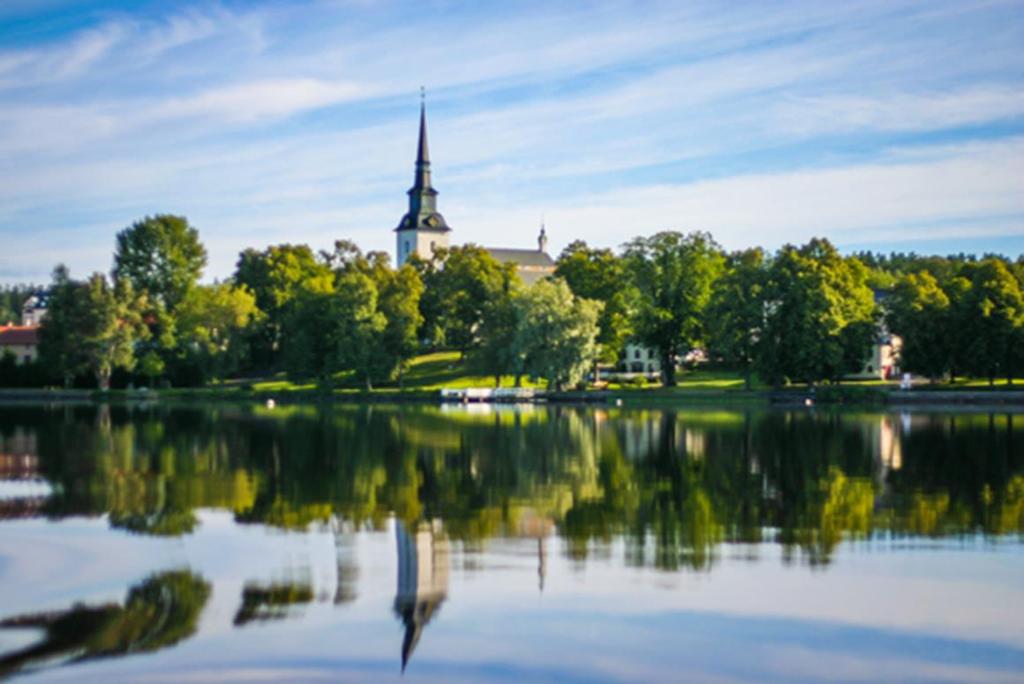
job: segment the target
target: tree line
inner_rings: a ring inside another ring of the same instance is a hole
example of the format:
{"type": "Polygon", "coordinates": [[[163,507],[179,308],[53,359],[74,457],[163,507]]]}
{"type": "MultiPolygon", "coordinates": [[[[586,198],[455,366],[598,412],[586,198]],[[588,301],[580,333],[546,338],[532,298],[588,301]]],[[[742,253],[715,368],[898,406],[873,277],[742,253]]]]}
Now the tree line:
{"type": "MultiPolygon", "coordinates": [[[[999,256],[843,255],[824,238],[767,252],[759,248],[727,253],[708,233],[663,232],[629,241],[618,252],[573,241],[559,256],[554,275],[526,287],[511,264],[499,263],[484,249],[473,244],[438,250],[431,259],[414,258],[395,270],[385,252],[364,252],[347,240],[319,253],[304,244],[283,244],[242,251],[231,278],[210,284],[199,283],[208,257],[197,231],[183,216],[159,215],[142,219],[117,234],[112,272],[76,281],[62,264],[55,269],[35,368],[17,370],[12,358],[0,360],[0,380],[31,376],[36,383],[112,385],[129,383],[189,385],[283,371],[293,380],[313,381],[326,388],[342,382],[371,388],[385,382],[401,386],[411,358],[429,349],[457,349],[468,365],[492,377],[543,380],[552,388],[575,387],[619,359],[628,341],[656,351],[665,385],[675,385],[678,360],[692,350],[703,349],[710,362],[742,372],[749,386],[755,376],[770,384],[834,382],[861,370],[883,325],[902,338],[901,368],[936,379],[965,375],[1011,379],[1024,371],[1024,256],[1015,261],[999,256]]],[[[7,292],[27,297],[27,290],[9,287],[7,292]]]]}

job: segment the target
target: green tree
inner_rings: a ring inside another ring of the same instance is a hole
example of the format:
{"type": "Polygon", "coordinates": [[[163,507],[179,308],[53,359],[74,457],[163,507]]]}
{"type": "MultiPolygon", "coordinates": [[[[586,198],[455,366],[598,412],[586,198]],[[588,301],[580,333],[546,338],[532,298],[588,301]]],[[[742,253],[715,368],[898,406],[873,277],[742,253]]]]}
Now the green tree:
{"type": "Polygon", "coordinates": [[[396,270],[386,269],[378,275],[377,287],[379,294],[378,307],[386,322],[381,338],[381,349],[389,356],[392,369],[389,374],[397,372],[400,388],[407,362],[419,349],[418,333],[423,323],[423,318],[420,312],[420,301],[424,291],[424,285],[416,269],[407,264],[396,270]]]}
{"type": "Polygon", "coordinates": [[[178,307],[178,343],[182,355],[195,360],[202,370],[204,379],[210,377],[221,379],[238,369],[244,352],[244,333],[259,314],[254,295],[245,286],[235,286],[230,283],[219,283],[206,286],[201,285],[192,289],[178,307]]]}
{"type": "Polygon", "coordinates": [[[731,254],[728,258],[725,273],[717,282],[707,311],[708,344],[712,355],[740,369],[743,373],[746,388],[750,390],[752,370],[758,342],[762,334],[765,316],[765,301],[764,292],[766,272],[763,252],[759,247],[731,254]]]}
{"type": "Polygon", "coordinates": [[[340,368],[337,337],[339,321],[334,276],[325,277],[315,277],[304,282],[283,307],[283,320],[281,338],[284,366],[290,378],[297,379],[314,378],[322,387],[329,387],[333,382],[333,377],[340,368]]]}
{"type": "Polygon", "coordinates": [[[263,314],[250,331],[250,359],[256,366],[273,367],[279,359],[282,346],[282,332],[289,313],[288,308],[293,299],[304,290],[316,292],[329,288],[333,277],[330,267],[317,260],[312,250],[306,245],[283,244],[269,247],[261,251],[247,249],[240,254],[234,277],[235,284],[246,287],[255,297],[256,305],[263,314]]]}
{"type": "Polygon", "coordinates": [[[906,370],[925,375],[934,381],[950,370],[952,361],[952,346],[950,300],[931,273],[926,270],[901,277],[886,302],[886,322],[890,330],[901,337],[900,366],[906,370]]]}
{"type": "Polygon", "coordinates": [[[507,288],[507,281],[517,279],[514,264],[500,264],[483,248],[472,244],[436,251],[430,263],[414,259],[414,267],[420,271],[424,286],[424,292],[421,301],[421,312],[423,316],[423,336],[434,343],[457,349],[465,356],[466,352],[476,347],[480,341],[480,328],[488,302],[507,288]]]}
{"type": "Polygon", "coordinates": [[[379,292],[371,276],[357,270],[352,270],[343,273],[338,279],[336,296],[337,328],[337,350],[340,369],[353,371],[358,379],[362,380],[367,390],[372,390],[374,379],[388,376],[394,366],[380,343],[389,322],[378,309],[379,292]]]}
{"type": "Polygon", "coordinates": [[[811,383],[826,379],[837,381],[845,374],[860,370],[875,335],[874,320],[874,295],[867,283],[867,269],[856,258],[843,258],[827,240],[814,239],[802,247],[785,246],[775,256],[769,269],[766,285],[766,315],[764,332],[758,345],[757,368],[761,376],[776,385],[788,379],[811,383]]]}
{"type": "Polygon", "coordinates": [[[491,298],[484,311],[483,319],[479,330],[480,338],[479,346],[473,353],[473,363],[485,373],[493,375],[496,388],[500,386],[502,376],[506,374],[516,375],[517,383],[524,371],[522,353],[515,343],[519,328],[522,309],[518,304],[518,299],[522,286],[516,281],[509,280],[502,292],[491,298]]]}
{"type": "Polygon", "coordinates": [[[85,371],[87,362],[83,348],[79,341],[78,335],[82,327],[82,311],[79,294],[80,284],[72,280],[65,265],[61,264],[54,268],[47,313],[41,324],[40,332],[39,355],[44,365],[52,370],[53,374],[62,379],[64,387],[70,388],[76,375],[85,371]]]}
{"type": "Polygon", "coordinates": [[[116,235],[113,276],[114,280],[127,279],[136,292],[146,292],[153,304],[160,304],[172,313],[198,280],[207,262],[206,250],[200,241],[198,231],[190,225],[185,217],[169,215],[156,215],[136,222],[116,235]]]}
{"type": "Polygon", "coordinates": [[[599,330],[598,338],[599,352],[594,367],[596,381],[598,378],[598,362],[613,364],[618,360],[628,338],[632,334],[631,317],[636,293],[628,284],[625,261],[608,249],[591,248],[583,241],[575,241],[564,249],[557,262],[555,275],[564,279],[575,296],[602,302],[603,308],[598,322],[599,330]]]}
{"type": "Polygon", "coordinates": [[[966,320],[968,335],[965,351],[966,368],[969,372],[988,379],[991,385],[996,377],[1003,376],[1012,380],[1012,372],[1019,330],[1024,324],[1024,298],[1019,282],[1002,259],[989,258],[977,263],[966,265],[962,273],[971,283],[970,289],[964,294],[961,311],[966,320]]]}
{"type": "Polygon", "coordinates": [[[142,320],[141,312],[147,308],[145,294],[136,295],[129,280],[121,278],[112,288],[103,274],[97,273],[79,288],[76,303],[80,310],[77,320],[80,326],[76,332],[76,337],[82,349],[86,367],[95,375],[99,389],[108,390],[112,372],[116,368],[131,370],[135,364],[135,342],[147,338],[149,332],[142,320]]]}
{"type": "Polygon", "coordinates": [[[710,299],[713,285],[723,271],[724,261],[720,248],[707,233],[696,232],[685,235],[675,232],[663,232],[647,238],[637,238],[626,244],[624,255],[632,281],[638,291],[638,301],[635,323],[636,336],[645,344],[658,350],[661,360],[664,384],[675,385],[675,366],[677,357],[702,344],[704,340],[704,313],[710,299]]]}
{"type": "Polygon", "coordinates": [[[514,345],[522,357],[525,371],[534,377],[546,379],[549,388],[561,389],[580,381],[598,353],[596,342],[602,303],[575,297],[563,279],[552,281],[541,281],[524,290],[515,300],[519,309],[519,323],[514,345]]]}

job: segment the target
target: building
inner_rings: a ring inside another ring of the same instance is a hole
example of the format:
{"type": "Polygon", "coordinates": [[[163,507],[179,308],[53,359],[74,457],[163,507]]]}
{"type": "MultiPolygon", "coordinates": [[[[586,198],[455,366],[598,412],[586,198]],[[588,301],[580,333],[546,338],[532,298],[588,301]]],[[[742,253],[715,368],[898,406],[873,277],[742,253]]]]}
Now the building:
{"type": "Polygon", "coordinates": [[[630,373],[642,373],[646,375],[655,375],[661,373],[661,362],[656,349],[645,346],[635,341],[631,341],[626,344],[621,363],[622,371],[630,373]]]}
{"type": "MultiPolygon", "coordinates": [[[[901,372],[899,364],[899,358],[903,340],[899,336],[891,334],[887,327],[884,315],[879,322],[875,340],[868,357],[864,360],[861,371],[846,377],[850,379],[875,379],[888,380],[898,378],[901,372]]],[[[874,289],[874,298],[876,307],[884,311],[889,294],[886,290],[874,289]]]]}
{"type": "Polygon", "coordinates": [[[0,357],[9,354],[13,355],[18,363],[31,363],[38,357],[39,325],[25,325],[21,326],[11,325],[0,325],[0,357]]]}
{"type": "Polygon", "coordinates": [[[47,312],[49,297],[49,291],[41,290],[31,295],[24,303],[22,309],[22,326],[36,326],[40,325],[47,312]]]}
{"type": "MultiPolygon", "coordinates": [[[[394,230],[396,234],[396,265],[401,266],[413,255],[426,260],[431,259],[435,250],[449,247],[452,229],[437,208],[437,192],[432,186],[425,107],[421,102],[421,111],[414,183],[407,193],[409,197],[409,209],[394,230]]],[[[543,224],[537,240],[537,249],[483,248],[499,263],[516,265],[518,274],[525,283],[531,284],[555,272],[555,262],[547,252],[547,235],[543,224]]]]}

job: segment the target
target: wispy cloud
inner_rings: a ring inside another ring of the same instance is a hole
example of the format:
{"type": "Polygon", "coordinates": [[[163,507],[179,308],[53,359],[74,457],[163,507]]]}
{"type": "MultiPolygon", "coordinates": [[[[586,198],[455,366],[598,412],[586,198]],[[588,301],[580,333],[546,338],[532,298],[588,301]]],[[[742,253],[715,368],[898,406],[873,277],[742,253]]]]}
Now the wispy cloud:
{"type": "Polygon", "coordinates": [[[254,3],[242,6],[201,2],[167,13],[98,15],[72,31],[0,49],[0,232],[0,255],[0,279],[47,274],[55,261],[82,262],[81,271],[107,267],[112,233],[142,215],[159,211],[186,213],[201,229],[211,251],[211,276],[227,275],[240,248],[260,242],[305,240],[325,247],[334,237],[354,237],[368,248],[389,249],[410,180],[418,85],[428,85],[432,146],[442,210],[456,227],[456,240],[531,244],[540,214],[546,214],[556,247],[577,237],[612,246],[640,233],[671,227],[711,229],[727,246],[795,241],[820,233],[844,243],[884,243],[937,235],[983,244],[985,235],[1021,236],[1024,115],[1024,19],[1012,1],[971,5],[863,0],[847,4],[787,2],[766,11],[758,4],[608,2],[578,7],[540,3],[464,7],[394,3],[254,3]]]}

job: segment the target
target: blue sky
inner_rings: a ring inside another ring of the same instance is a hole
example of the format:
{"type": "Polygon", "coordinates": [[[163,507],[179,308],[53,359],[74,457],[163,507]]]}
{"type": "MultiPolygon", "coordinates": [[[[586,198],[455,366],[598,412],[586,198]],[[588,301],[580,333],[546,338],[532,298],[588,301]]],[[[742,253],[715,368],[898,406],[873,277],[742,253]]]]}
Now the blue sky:
{"type": "Polygon", "coordinates": [[[780,245],[823,234],[845,249],[1024,253],[1024,2],[606,2],[400,2],[353,0],[294,2],[68,2],[60,0],[5,0],[0,6],[0,282],[45,281],[54,264],[65,261],[76,275],[109,268],[115,233],[148,213],[184,213],[198,228],[211,256],[206,278],[228,276],[241,248],[300,241],[322,249],[340,237],[390,252],[412,178],[420,85],[426,85],[434,179],[455,242],[531,247],[543,217],[555,252],[577,237],[605,247],[664,229],[709,230],[727,248],[780,245]]]}

